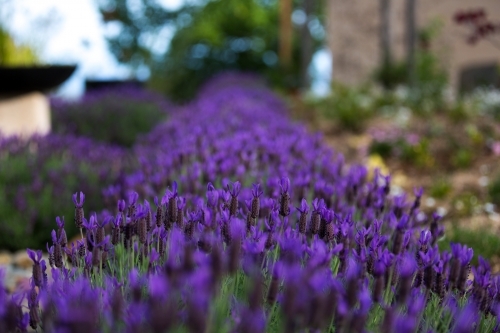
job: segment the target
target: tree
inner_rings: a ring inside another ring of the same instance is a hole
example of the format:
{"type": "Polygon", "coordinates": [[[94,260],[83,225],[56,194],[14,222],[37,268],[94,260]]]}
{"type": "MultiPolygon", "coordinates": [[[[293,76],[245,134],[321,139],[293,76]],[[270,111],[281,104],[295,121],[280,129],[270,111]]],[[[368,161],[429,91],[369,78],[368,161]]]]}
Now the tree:
{"type": "Polygon", "coordinates": [[[300,33],[301,40],[300,77],[300,87],[304,89],[309,87],[310,83],[308,71],[309,63],[310,65],[313,55],[315,46],[313,38],[310,31],[309,24],[314,14],[317,4],[317,0],[303,0],[302,4],[304,12],[306,19],[304,24],[302,25],[300,33]]]}
{"type": "Polygon", "coordinates": [[[416,0],[406,0],[406,24],[407,22],[406,31],[406,48],[407,68],[408,82],[411,88],[415,83],[415,62],[416,28],[416,0]]]}
{"type": "Polygon", "coordinates": [[[150,44],[161,38],[161,30],[169,26],[181,25],[183,17],[188,17],[192,11],[196,10],[196,6],[189,3],[180,9],[175,11],[167,10],[163,7],[153,0],[139,0],[135,6],[131,6],[129,1],[123,0],[101,0],[100,7],[101,16],[104,23],[109,26],[119,27],[119,32],[107,38],[109,49],[119,62],[129,65],[134,69],[144,65],[149,66],[154,62],[154,53],[151,49],[150,44]]]}
{"type": "Polygon", "coordinates": [[[287,70],[291,66],[292,56],[292,40],[293,36],[292,25],[292,19],[291,19],[293,8],[293,0],[279,0],[279,16],[280,20],[279,33],[279,58],[280,64],[283,69],[287,70]]]}
{"type": "Polygon", "coordinates": [[[390,44],[390,0],[380,0],[380,25],[379,36],[380,40],[381,62],[381,67],[386,67],[390,66],[392,59],[391,49],[390,44]]]}
{"type": "Polygon", "coordinates": [[[0,27],[0,65],[5,66],[9,66],[32,65],[38,63],[38,58],[35,51],[31,47],[24,45],[17,45],[7,31],[0,27]]]}
{"type": "MultiPolygon", "coordinates": [[[[195,5],[190,3],[176,11],[168,11],[151,0],[137,0],[136,8],[131,8],[130,1],[120,0],[108,0],[100,6],[104,21],[121,27],[120,33],[109,37],[109,43],[111,50],[118,60],[135,68],[148,67],[151,72],[150,82],[153,87],[170,95],[173,99],[184,100],[191,98],[201,84],[212,75],[222,70],[235,70],[259,72],[267,76],[271,83],[290,88],[297,88],[300,84],[299,75],[301,63],[300,40],[296,34],[290,44],[292,48],[290,64],[284,71],[278,64],[279,36],[279,0],[222,0],[208,1],[202,5],[195,5]],[[153,53],[150,46],[165,27],[175,28],[175,33],[167,53],[153,53]]],[[[314,38],[311,54],[321,44],[314,38]]],[[[295,0],[292,9],[301,1],[295,0]]],[[[312,17],[321,17],[317,12],[312,17]]],[[[306,54],[304,62],[308,59],[306,54]]]]}
{"type": "Polygon", "coordinates": [[[379,30],[379,43],[380,59],[379,68],[375,74],[376,78],[382,85],[386,89],[393,89],[394,82],[398,81],[399,70],[392,61],[390,28],[391,24],[390,14],[391,8],[391,0],[380,0],[379,5],[379,17],[380,21],[379,30]]]}
{"type": "Polygon", "coordinates": [[[496,22],[490,21],[487,17],[487,12],[483,9],[478,9],[476,10],[462,10],[457,12],[454,16],[454,20],[456,24],[461,25],[466,25],[469,29],[469,33],[467,36],[467,42],[472,45],[476,44],[481,40],[488,40],[491,44],[500,49],[500,43],[496,40],[490,37],[496,34],[500,34],[500,22],[496,22]]]}

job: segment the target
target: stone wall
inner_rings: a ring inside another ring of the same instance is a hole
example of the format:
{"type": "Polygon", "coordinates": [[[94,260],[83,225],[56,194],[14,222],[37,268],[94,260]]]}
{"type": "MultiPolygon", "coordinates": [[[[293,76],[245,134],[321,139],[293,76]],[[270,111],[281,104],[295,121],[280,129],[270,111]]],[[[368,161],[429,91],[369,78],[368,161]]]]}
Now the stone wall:
{"type": "MultiPolygon", "coordinates": [[[[347,84],[360,84],[368,79],[380,62],[379,39],[379,0],[327,0],[328,17],[327,24],[327,43],[333,55],[333,79],[347,84]]],[[[440,34],[431,47],[438,55],[442,63],[449,71],[451,86],[457,87],[460,70],[471,65],[496,62],[500,64],[500,50],[485,39],[474,45],[467,44],[466,37],[469,30],[464,27],[456,25],[453,21],[453,15],[459,10],[484,8],[490,20],[500,23],[500,0],[417,0],[417,27],[423,27],[436,19],[440,19],[444,24],[440,34]]],[[[405,52],[405,0],[391,0],[391,45],[394,59],[403,59],[405,52]]],[[[500,38],[495,37],[498,43],[500,38]]]]}

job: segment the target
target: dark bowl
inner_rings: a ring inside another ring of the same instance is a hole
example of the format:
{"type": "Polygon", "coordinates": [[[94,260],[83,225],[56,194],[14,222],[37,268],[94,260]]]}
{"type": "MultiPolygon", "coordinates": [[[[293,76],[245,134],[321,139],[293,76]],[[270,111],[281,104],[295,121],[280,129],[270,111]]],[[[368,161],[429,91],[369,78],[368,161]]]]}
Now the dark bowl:
{"type": "Polygon", "coordinates": [[[0,95],[14,96],[37,91],[40,92],[45,92],[58,86],[68,79],[72,75],[76,68],[76,65],[47,65],[49,66],[4,67],[0,66],[0,95]]]}

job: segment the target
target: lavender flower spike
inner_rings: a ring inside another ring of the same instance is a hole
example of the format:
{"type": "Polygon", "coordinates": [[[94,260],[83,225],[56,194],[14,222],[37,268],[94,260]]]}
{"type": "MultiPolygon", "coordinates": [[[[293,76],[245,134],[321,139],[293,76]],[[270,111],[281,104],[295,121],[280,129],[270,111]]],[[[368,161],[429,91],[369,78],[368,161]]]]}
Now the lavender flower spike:
{"type": "Polygon", "coordinates": [[[252,184],[252,193],[253,197],[259,197],[263,194],[263,190],[261,188],[259,183],[255,184],[252,184]]]}
{"type": "Polygon", "coordinates": [[[40,250],[36,251],[36,252],[30,249],[27,249],[27,251],[28,255],[33,262],[33,268],[32,272],[33,282],[35,286],[39,287],[39,288],[43,286],[43,276],[42,269],[40,263],[42,256],[42,251],[40,250]]]}
{"type": "Polygon", "coordinates": [[[284,178],[281,178],[280,183],[281,194],[288,193],[290,186],[290,179],[286,177],[282,177],[284,178]]]}
{"type": "Polygon", "coordinates": [[[80,198],[78,201],[78,193],[73,194],[72,199],[75,206],[76,207],[78,208],[82,208],[85,200],[85,196],[82,191],[81,193],[80,191],[80,198]]]}
{"type": "Polygon", "coordinates": [[[64,227],[65,224],[64,217],[62,218],[61,219],[58,215],[56,218],[56,223],[59,229],[65,228],[64,227]]]}

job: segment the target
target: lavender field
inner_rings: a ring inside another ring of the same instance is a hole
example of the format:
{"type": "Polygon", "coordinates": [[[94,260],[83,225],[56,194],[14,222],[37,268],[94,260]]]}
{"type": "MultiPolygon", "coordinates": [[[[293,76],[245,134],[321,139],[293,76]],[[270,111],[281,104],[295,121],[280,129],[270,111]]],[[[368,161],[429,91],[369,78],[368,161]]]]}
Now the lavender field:
{"type": "Polygon", "coordinates": [[[474,258],[474,250],[462,244],[450,244],[451,251],[440,251],[438,243],[447,242],[440,215],[422,212],[420,205],[422,190],[416,187],[413,193],[394,194],[391,190],[391,176],[356,165],[347,165],[342,155],[328,147],[321,136],[310,133],[303,124],[292,121],[285,102],[253,75],[225,74],[212,79],[191,102],[183,106],[167,106],[164,117],[150,132],[141,134],[129,148],[63,132],[29,140],[1,139],[0,160],[12,172],[0,171],[5,189],[0,190],[3,200],[11,206],[3,212],[0,240],[3,247],[25,246],[33,263],[29,289],[10,293],[0,288],[0,332],[197,332],[499,332],[500,280],[484,257],[474,258]],[[36,170],[34,180],[21,172],[9,183],[7,177],[19,169],[36,170]],[[48,254],[48,260],[42,259],[42,251],[48,254]],[[16,224],[7,217],[16,216],[16,224]]]}

